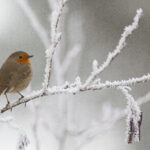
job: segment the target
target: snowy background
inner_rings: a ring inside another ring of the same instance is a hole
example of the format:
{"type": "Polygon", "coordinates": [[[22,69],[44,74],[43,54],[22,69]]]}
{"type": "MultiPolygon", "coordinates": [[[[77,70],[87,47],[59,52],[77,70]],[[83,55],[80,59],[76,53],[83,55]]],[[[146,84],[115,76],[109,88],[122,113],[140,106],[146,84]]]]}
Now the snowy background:
{"type": "MultiPolygon", "coordinates": [[[[101,63],[105,60],[108,52],[113,50],[117,44],[124,27],[132,22],[132,20],[136,13],[136,9],[141,8],[143,9],[144,15],[141,20],[139,27],[127,41],[127,46],[121,55],[115,59],[113,63],[101,75],[102,81],[109,80],[111,81],[116,80],[127,79],[131,77],[137,77],[150,72],[150,8],[149,10],[150,1],[146,0],[128,0],[124,1],[116,0],[69,0],[65,9],[63,24],[63,31],[61,45],[62,46],[61,55],[62,60],[68,49],[71,50],[75,43],[81,45],[82,51],[74,61],[68,71],[64,78],[69,81],[74,81],[74,78],[79,74],[83,81],[91,71],[91,66],[93,59],[97,59],[101,63]]],[[[14,0],[0,0],[0,66],[10,54],[15,51],[22,50],[34,55],[32,61],[34,73],[33,79],[31,85],[32,89],[39,89],[44,78],[45,54],[45,48],[42,43],[19,4],[14,0]]],[[[82,127],[86,125],[93,120],[102,120],[102,107],[104,103],[112,105],[112,107],[123,109],[126,105],[126,100],[121,93],[113,89],[107,89],[107,90],[87,92],[78,94],[69,98],[72,104],[71,108],[75,121],[82,127]]],[[[129,145],[125,143],[125,119],[123,119],[116,124],[111,130],[100,135],[92,142],[83,147],[82,150],[97,150],[101,149],[110,150],[139,150],[141,149],[148,150],[150,146],[150,134],[149,129],[150,127],[149,112],[150,102],[141,107],[144,115],[142,129],[142,139],[140,143],[133,144],[129,145]]],[[[19,106],[12,111],[4,114],[14,116],[16,121],[22,126],[30,140],[30,144],[26,150],[34,150],[34,139],[32,133],[31,126],[34,114],[29,107],[19,106]]],[[[0,124],[0,149],[7,150],[16,150],[17,135],[15,131],[5,124],[0,124]]],[[[47,0],[29,0],[30,5],[38,17],[41,23],[49,33],[50,28],[48,20],[49,15],[49,9],[47,0]]],[[[135,86],[131,92],[135,99],[136,99],[146,94],[150,89],[150,83],[143,83],[135,86]]],[[[54,149],[57,144],[52,139],[51,135],[47,136],[42,129],[39,132],[41,140],[45,141],[41,149],[46,150],[49,144],[49,149],[54,149]]],[[[54,111],[57,103],[56,97],[52,96],[43,98],[43,105],[47,106],[47,109],[54,111]]],[[[0,99],[1,105],[5,105],[5,97],[1,95],[0,99]]],[[[18,95],[9,95],[10,100],[15,101],[18,95]]],[[[55,74],[53,72],[51,85],[55,85],[55,81],[53,79],[55,74]]],[[[48,120],[51,114],[47,114],[47,119],[48,120]]],[[[72,143],[68,141],[68,148],[72,143]]],[[[54,112],[54,117],[58,113],[54,112]]]]}

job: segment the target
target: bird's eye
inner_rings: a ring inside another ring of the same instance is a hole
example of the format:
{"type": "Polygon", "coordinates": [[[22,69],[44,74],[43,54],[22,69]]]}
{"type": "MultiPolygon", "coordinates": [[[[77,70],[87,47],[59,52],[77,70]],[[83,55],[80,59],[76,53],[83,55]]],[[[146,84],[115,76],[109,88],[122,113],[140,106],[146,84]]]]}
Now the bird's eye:
{"type": "Polygon", "coordinates": [[[19,59],[22,59],[22,56],[19,56],[19,59]]]}

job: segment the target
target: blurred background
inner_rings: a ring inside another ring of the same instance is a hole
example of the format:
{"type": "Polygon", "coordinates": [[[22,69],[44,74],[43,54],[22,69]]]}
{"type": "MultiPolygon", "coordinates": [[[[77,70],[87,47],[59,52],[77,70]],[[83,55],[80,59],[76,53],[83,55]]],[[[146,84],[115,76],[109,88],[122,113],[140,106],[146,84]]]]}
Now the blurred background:
{"type": "MultiPolygon", "coordinates": [[[[102,81],[108,80],[112,81],[116,80],[127,79],[133,77],[139,77],[150,72],[150,8],[150,1],[146,0],[95,0],[69,0],[66,6],[62,20],[62,28],[63,32],[62,36],[60,52],[60,59],[62,62],[66,53],[73,48],[74,45],[80,45],[82,50],[74,61],[63,78],[68,81],[73,82],[76,76],[80,76],[83,82],[87,78],[92,69],[92,62],[95,58],[101,64],[106,59],[108,52],[113,50],[117,44],[124,27],[132,23],[132,20],[135,15],[138,8],[142,8],[144,13],[139,25],[139,27],[130,37],[127,41],[127,45],[125,49],[101,75],[100,77],[102,81]]],[[[42,82],[44,77],[45,57],[45,48],[35,30],[33,29],[29,20],[17,1],[7,0],[0,0],[0,65],[2,65],[6,58],[13,52],[20,50],[22,50],[34,55],[32,61],[34,74],[31,86],[33,90],[40,89],[42,86],[42,82]]],[[[100,120],[102,117],[102,108],[103,104],[108,103],[113,107],[122,109],[126,107],[126,100],[122,94],[114,89],[105,89],[107,90],[81,93],[74,96],[70,96],[71,104],[70,104],[72,116],[77,124],[82,127],[87,125],[94,120],[100,120]]],[[[150,124],[149,113],[150,103],[145,104],[141,108],[144,115],[142,127],[142,140],[138,143],[129,145],[125,143],[125,119],[120,120],[111,130],[99,136],[92,142],[83,147],[82,150],[135,150],[142,150],[140,149],[149,150],[150,144],[150,124]]],[[[17,122],[21,124],[27,135],[30,140],[30,144],[27,148],[27,150],[31,150],[35,149],[31,126],[34,119],[34,114],[29,107],[20,106],[15,108],[12,112],[6,112],[4,116],[10,115],[15,117],[17,122]]],[[[47,0],[29,0],[29,4],[48,33],[50,33],[50,25],[48,19],[50,15],[51,11],[49,8],[47,0]]],[[[16,150],[17,135],[15,131],[5,124],[0,124],[0,149],[7,150],[16,150]]],[[[57,101],[54,96],[42,98],[42,106],[50,110],[48,114],[44,116],[51,121],[51,116],[56,117],[57,111],[51,114],[57,106],[57,101]]],[[[134,86],[131,93],[135,99],[145,95],[146,93],[150,91],[150,83],[144,83],[134,86]]],[[[47,136],[39,128],[40,141],[41,139],[46,142],[40,146],[42,150],[46,149],[47,145],[54,150],[56,143],[52,140],[51,136],[47,136]]],[[[6,101],[4,96],[0,96],[0,101],[1,107],[5,105],[6,101]]],[[[55,73],[53,70],[51,86],[56,85],[55,78],[55,73]]],[[[19,95],[8,95],[13,103],[19,95]]],[[[57,127],[61,129],[61,124],[57,127]]],[[[68,139],[69,147],[71,144],[68,139]]]]}

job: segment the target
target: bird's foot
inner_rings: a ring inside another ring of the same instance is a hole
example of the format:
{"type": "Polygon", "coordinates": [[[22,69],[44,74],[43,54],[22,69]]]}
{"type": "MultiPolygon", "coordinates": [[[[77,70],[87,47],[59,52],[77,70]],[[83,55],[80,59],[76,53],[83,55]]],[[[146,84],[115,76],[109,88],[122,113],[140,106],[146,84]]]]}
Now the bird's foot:
{"type": "Polygon", "coordinates": [[[18,93],[21,97],[20,96],[19,101],[25,97],[19,92],[18,93]]]}
{"type": "Polygon", "coordinates": [[[8,101],[5,107],[9,107],[10,106],[10,102],[8,101]]]}
{"type": "Polygon", "coordinates": [[[21,96],[19,99],[19,101],[25,97],[22,95],[21,96]]]}

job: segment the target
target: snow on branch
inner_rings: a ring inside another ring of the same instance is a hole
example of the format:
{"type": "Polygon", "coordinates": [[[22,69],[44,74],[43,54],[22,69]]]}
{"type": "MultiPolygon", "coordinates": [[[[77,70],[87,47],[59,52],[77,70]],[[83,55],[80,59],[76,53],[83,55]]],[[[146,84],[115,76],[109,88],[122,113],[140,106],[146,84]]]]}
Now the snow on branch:
{"type": "Polygon", "coordinates": [[[25,135],[21,133],[20,132],[19,139],[17,146],[17,150],[25,150],[29,143],[29,141],[27,137],[25,136],[27,135],[25,135]]]}
{"type": "Polygon", "coordinates": [[[19,137],[17,145],[17,150],[25,150],[29,143],[30,143],[29,140],[23,130],[15,121],[13,117],[0,117],[0,123],[7,123],[11,128],[15,129],[18,133],[19,137]]]}
{"type": "Polygon", "coordinates": [[[48,88],[46,92],[42,89],[37,91],[33,91],[32,93],[27,96],[26,96],[22,99],[10,104],[11,105],[6,105],[5,107],[0,110],[1,113],[3,113],[8,110],[11,110],[12,108],[17,106],[21,104],[25,104],[30,101],[32,100],[36,100],[36,99],[41,97],[50,95],[65,94],[76,94],[80,92],[84,92],[90,90],[101,90],[107,88],[116,88],[120,86],[130,86],[134,85],[138,83],[143,83],[149,81],[150,81],[150,74],[137,78],[134,78],[126,80],[110,82],[111,81],[107,81],[104,83],[98,83],[97,85],[93,85],[89,86],[86,88],[82,89],[82,84],[79,77],[77,77],[75,82],[71,84],[68,82],[61,86],[55,86],[48,88]]]}
{"type": "MultiPolygon", "coordinates": [[[[81,149],[84,145],[88,144],[93,141],[96,137],[104,134],[113,128],[116,123],[120,120],[128,115],[128,113],[127,109],[119,110],[121,109],[111,109],[113,108],[109,105],[105,106],[104,104],[105,108],[102,109],[104,116],[103,122],[104,121],[106,122],[102,128],[102,122],[97,123],[86,129],[80,130],[80,132],[75,135],[79,136],[82,135],[84,136],[82,140],[82,142],[79,138],[79,142],[73,150],[77,150],[81,149]],[[92,135],[91,133],[92,131],[92,135]]],[[[144,96],[142,97],[137,99],[136,101],[138,105],[139,106],[146,103],[150,101],[150,94],[149,92],[144,96]]],[[[138,124],[140,129],[140,128],[142,121],[142,114],[141,112],[140,118],[141,118],[138,124]]],[[[140,130],[139,131],[140,134],[140,130]]],[[[140,138],[140,135],[139,136],[140,138]]]]}
{"type": "Polygon", "coordinates": [[[104,69],[108,67],[111,63],[117,56],[117,55],[121,53],[126,44],[126,41],[129,35],[131,35],[134,30],[138,28],[138,24],[141,17],[143,13],[143,11],[140,7],[140,9],[138,9],[136,15],[133,20],[133,23],[130,25],[126,27],[125,28],[123,33],[122,34],[117,46],[115,46],[117,47],[113,50],[114,51],[109,53],[105,62],[95,70],[93,70],[93,71],[86,81],[84,85],[83,84],[83,88],[87,87],[97,76],[99,74],[103,71],[104,71],[104,69]]]}
{"type": "Polygon", "coordinates": [[[74,83],[72,83],[66,82],[64,85],[60,86],[54,86],[50,88],[48,88],[48,92],[47,94],[53,95],[58,94],[62,94],[62,93],[66,94],[70,93],[71,94],[77,94],[77,93],[86,91],[91,90],[100,90],[108,88],[116,88],[120,86],[130,86],[134,85],[138,83],[143,83],[149,81],[150,81],[150,74],[146,75],[144,75],[141,77],[129,79],[128,80],[114,81],[113,82],[107,81],[104,83],[96,82],[98,83],[90,85],[85,88],[81,88],[83,87],[82,81],[81,83],[80,77],[77,77],[74,83]]]}
{"type": "Polygon", "coordinates": [[[129,144],[135,142],[139,142],[141,137],[140,136],[140,131],[142,120],[142,113],[140,109],[140,108],[137,103],[134,99],[132,95],[130,95],[128,91],[132,89],[128,87],[118,87],[118,89],[122,91],[122,92],[125,96],[128,101],[127,102],[127,117],[126,121],[127,125],[127,141],[129,144]]]}
{"type": "MultiPolygon", "coordinates": [[[[105,108],[102,109],[104,118],[103,121],[105,121],[104,125],[103,126],[103,122],[98,122],[96,123],[90,127],[86,129],[80,130],[79,134],[77,131],[76,137],[77,136],[81,136],[82,134],[82,139],[79,139],[79,141],[75,148],[72,150],[77,150],[81,149],[84,145],[88,144],[94,140],[97,136],[100,136],[107,133],[108,131],[112,129],[117,122],[128,115],[128,110],[126,109],[121,110],[117,108],[113,109],[110,105],[107,104],[107,105],[108,106],[104,105],[105,108]]],[[[150,101],[150,93],[147,93],[146,95],[142,97],[137,99],[135,102],[135,103],[137,102],[139,108],[139,106],[146,103],[150,101]]],[[[141,134],[140,136],[141,130],[140,132],[142,120],[142,113],[141,111],[140,118],[140,119],[138,123],[139,129],[139,138],[138,136],[137,140],[140,140],[141,134]]],[[[127,87],[127,90],[131,89],[127,87]]],[[[129,125],[132,124],[130,121],[129,125]]],[[[128,132],[131,134],[133,132],[128,132]]],[[[128,140],[132,140],[130,139],[126,140],[129,142],[128,140]]],[[[132,129],[130,127],[130,129],[129,131],[132,129]]],[[[122,88],[124,88],[123,86],[122,88]]],[[[129,135],[128,136],[129,138],[129,135]]]]}
{"type": "MultiPolygon", "coordinates": [[[[77,136],[80,135],[84,136],[82,140],[82,142],[79,138],[79,142],[73,150],[77,150],[81,149],[84,145],[88,144],[94,140],[97,136],[100,136],[107,133],[108,131],[112,129],[117,122],[128,115],[128,113],[127,109],[125,109],[121,110],[117,108],[113,109],[110,105],[107,104],[107,105],[108,106],[104,105],[105,108],[102,109],[104,116],[103,114],[104,118],[103,121],[105,121],[104,126],[102,122],[98,122],[93,125],[90,127],[86,129],[81,130],[77,136]]],[[[136,100],[136,101],[138,105],[143,105],[141,104],[146,103],[150,101],[150,93],[147,93],[146,95],[136,100]]],[[[140,117],[141,118],[138,124],[139,126],[139,134],[140,132],[140,128],[142,121],[142,114],[141,112],[140,117]]],[[[140,135],[139,136],[140,138],[140,135]]]]}
{"type": "Polygon", "coordinates": [[[63,10],[64,6],[66,1],[60,1],[60,7],[55,10],[52,12],[51,21],[51,44],[49,48],[49,49],[46,50],[46,58],[47,58],[46,60],[45,75],[43,86],[44,91],[46,91],[49,86],[51,74],[52,68],[52,62],[54,53],[58,44],[61,39],[61,33],[58,32],[58,27],[60,20],[63,10]]]}
{"type": "MultiPolygon", "coordinates": [[[[127,80],[115,81],[111,82],[109,81],[105,81],[105,83],[100,83],[100,82],[97,84],[93,84],[87,87],[86,90],[100,90],[106,88],[115,88],[119,86],[130,86],[134,85],[138,83],[143,83],[149,81],[150,81],[150,74],[146,74],[148,75],[144,75],[140,77],[132,78],[127,80]]],[[[83,90],[85,89],[80,89],[83,90]]],[[[95,83],[94,81],[93,83],[95,83]]]]}

